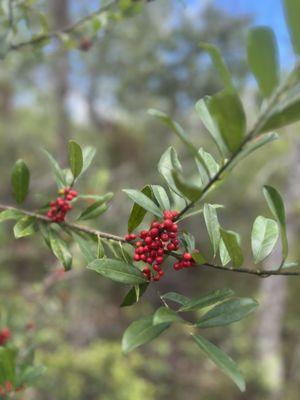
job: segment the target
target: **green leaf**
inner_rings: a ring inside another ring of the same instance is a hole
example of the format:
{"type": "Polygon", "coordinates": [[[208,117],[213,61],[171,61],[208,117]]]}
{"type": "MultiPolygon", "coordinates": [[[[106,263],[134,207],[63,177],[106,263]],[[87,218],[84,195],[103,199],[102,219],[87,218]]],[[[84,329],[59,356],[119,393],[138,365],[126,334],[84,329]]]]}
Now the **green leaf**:
{"type": "Polygon", "coordinates": [[[271,29],[267,27],[257,27],[250,30],[248,37],[248,44],[247,48],[248,56],[248,60],[251,70],[255,77],[262,93],[265,97],[269,97],[277,86],[279,82],[279,74],[278,51],[275,35],[271,29]]]}
{"type": "Polygon", "coordinates": [[[153,325],[153,317],[149,316],[133,322],[125,331],[122,340],[122,348],[125,353],[127,353],[140,346],[153,340],[168,328],[170,324],[165,323],[157,325],[153,325]]]}
{"type": "Polygon", "coordinates": [[[300,56],[300,27],[299,23],[300,17],[300,4],[298,0],[284,0],[285,15],[289,30],[294,49],[295,53],[300,56]]]}
{"type": "Polygon", "coordinates": [[[191,233],[187,232],[183,232],[183,236],[182,240],[185,247],[189,253],[192,253],[195,249],[195,238],[191,233]]]}
{"type": "Polygon", "coordinates": [[[136,203],[140,205],[143,208],[153,214],[161,218],[163,217],[163,213],[154,202],[150,199],[143,193],[137,190],[129,189],[123,189],[123,193],[124,191],[128,196],[131,199],[136,203]]]}
{"type": "Polygon", "coordinates": [[[151,188],[154,196],[159,205],[160,208],[164,210],[170,210],[171,207],[168,195],[166,191],[162,186],[158,185],[151,185],[151,188]]]}
{"type": "Polygon", "coordinates": [[[20,159],[15,164],[12,170],[11,180],[12,188],[12,193],[14,198],[18,204],[21,204],[25,199],[28,193],[30,177],[30,173],[28,168],[24,161],[20,159]]]}
{"type": "Polygon", "coordinates": [[[140,271],[140,270],[133,265],[130,265],[118,260],[111,259],[105,258],[97,259],[90,263],[87,268],[95,271],[103,276],[112,280],[118,282],[126,284],[140,284],[148,282],[146,279],[140,271]]]}
{"type": "Polygon", "coordinates": [[[205,163],[197,149],[194,145],[190,140],[180,124],[173,120],[166,114],[158,110],[152,109],[148,110],[149,114],[158,118],[159,119],[172,129],[173,132],[175,133],[188,149],[193,156],[201,163],[206,171],[207,172],[207,168],[205,163]]]}
{"type": "Polygon", "coordinates": [[[298,88],[297,88],[296,94],[292,93],[287,94],[284,101],[279,102],[260,129],[260,132],[266,132],[277,129],[284,126],[297,122],[300,118],[300,98],[298,88]]]}
{"type": "MultiPolygon", "coordinates": [[[[128,221],[128,232],[130,233],[134,231],[142,222],[147,212],[147,210],[140,205],[136,203],[134,203],[128,221]]],[[[142,193],[150,199],[152,199],[152,191],[150,185],[146,185],[141,191],[142,193]]]]}
{"type": "Polygon", "coordinates": [[[252,251],[254,258],[255,265],[260,262],[266,258],[272,251],[278,239],[279,231],[277,222],[271,219],[266,218],[262,216],[258,216],[255,220],[253,225],[251,237],[251,241],[252,251]]]}
{"type": "Polygon", "coordinates": [[[233,84],[231,75],[218,48],[210,44],[201,42],[199,45],[201,49],[202,49],[208,52],[214,65],[220,76],[221,80],[225,87],[225,88],[234,90],[234,86],[233,84]]]}
{"type": "Polygon", "coordinates": [[[109,201],[113,198],[114,194],[115,193],[109,192],[107,193],[103,195],[78,195],[73,201],[73,202],[78,200],[81,199],[91,199],[99,202],[99,205],[101,200],[103,204],[104,203],[109,201]]]}
{"type": "Polygon", "coordinates": [[[189,181],[187,181],[186,177],[185,179],[179,171],[173,169],[172,176],[177,189],[180,193],[182,195],[188,199],[193,202],[198,201],[202,194],[202,190],[201,187],[189,181]]]}
{"type": "Polygon", "coordinates": [[[129,291],[123,300],[121,305],[119,306],[121,307],[125,307],[130,306],[138,302],[140,298],[145,292],[147,289],[149,285],[149,283],[144,283],[142,284],[133,286],[129,291]]]}
{"type": "Polygon", "coordinates": [[[0,384],[2,384],[8,381],[14,384],[15,380],[16,370],[16,356],[17,354],[15,350],[11,348],[7,347],[0,347],[0,384]]]}
{"type": "MultiPolygon", "coordinates": [[[[222,237],[219,244],[219,253],[222,266],[226,266],[231,260],[230,256],[227,250],[223,240],[222,241],[222,237]]],[[[237,236],[237,241],[239,238],[237,234],[237,236]]]]}
{"type": "Polygon", "coordinates": [[[199,335],[191,335],[196,342],[198,346],[210,360],[214,362],[217,367],[230,378],[231,378],[241,391],[244,392],[245,390],[245,382],[243,377],[237,365],[229,356],[216,346],[203,337],[199,335]]]}
{"type": "Polygon", "coordinates": [[[177,303],[181,305],[183,305],[187,304],[190,300],[189,298],[185,296],[175,292],[170,292],[163,295],[162,294],[162,298],[166,300],[170,300],[177,303]]]}
{"type": "Polygon", "coordinates": [[[95,258],[96,254],[95,250],[93,247],[94,243],[92,243],[88,235],[85,236],[83,233],[78,233],[73,230],[72,229],[71,233],[74,240],[78,245],[81,251],[81,252],[88,263],[92,262],[95,258]]]}
{"type": "Polygon", "coordinates": [[[222,326],[231,324],[240,320],[246,317],[255,310],[258,304],[255,300],[248,298],[242,298],[238,299],[231,299],[227,300],[222,303],[217,305],[202,316],[196,324],[200,328],[212,328],[218,326],[222,326]]]}
{"type": "Polygon", "coordinates": [[[85,172],[88,169],[91,164],[96,153],[96,149],[95,148],[91,146],[88,146],[83,148],[82,153],[83,163],[82,170],[81,174],[85,172]]]}
{"type": "Polygon", "coordinates": [[[66,187],[67,185],[66,177],[64,172],[62,168],[61,169],[58,163],[54,158],[47,150],[43,149],[44,154],[45,153],[49,160],[56,179],[55,178],[58,187],[61,188],[66,187]]]}
{"type": "Polygon", "coordinates": [[[193,311],[201,309],[217,303],[224,300],[225,299],[234,295],[234,293],[231,289],[223,288],[225,289],[220,289],[213,291],[207,293],[198,297],[192,299],[185,303],[179,310],[181,312],[193,311]]]}
{"type": "Polygon", "coordinates": [[[68,150],[69,162],[70,166],[74,179],[76,179],[80,174],[83,168],[83,155],[82,150],[79,144],[72,140],[70,140],[68,146],[68,150]]]}
{"type": "Polygon", "coordinates": [[[228,157],[230,153],[229,152],[225,143],[223,139],[216,120],[211,112],[210,108],[210,104],[212,97],[210,96],[206,96],[201,99],[196,103],[195,107],[196,111],[205,127],[211,135],[219,150],[220,154],[224,157],[228,157]]]}
{"type": "Polygon", "coordinates": [[[240,267],[243,262],[243,255],[240,246],[238,238],[238,235],[234,232],[226,230],[220,228],[221,237],[223,241],[227,251],[235,267],[240,267]]]}
{"type": "Polygon", "coordinates": [[[177,312],[169,308],[165,307],[161,307],[154,313],[153,320],[153,325],[158,325],[164,323],[182,322],[186,322],[179,316],[178,316],[177,312]]]}
{"type": "Polygon", "coordinates": [[[97,238],[97,258],[100,259],[104,257],[105,257],[105,252],[104,247],[102,241],[102,239],[99,235],[97,238]]]}
{"type": "Polygon", "coordinates": [[[192,256],[195,262],[199,265],[205,264],[206,263],[206,259],[205,258],[199,251],[195,250],[192,254],[192,256]]]}
{"type": "Polygon", "coordinates": [[[21,211],[18,210],[9,209],[2,211],[0,214],[0,222],[12,219],[12,220],[17,219],[18,219],[24,215],[21,211]]]}
{"type": "Polygon", "coordinates": [[[36,383],[46,371],[48,369],[44,366],[40,365],[38,366],[29,366],[24,369],[21,374],[19,378],[19,385],[32,385],[36,383]]]}
{"type": "Polygon", "coordinates": [[[216,256],[219,246],[221,234],[220,236],[220,228],[216,209],[210,204],[205,203],[204,205],[203,214],[209,237],[213,247],[213,251],[214,257],[216,256]]]}
{"type": "Polygon", "coordinates": [[[72,266],[72,256],[66,244],[60,237],[57,233],[57,232],[52,229],[51,228],[49,236],[50,246],[52,250],[53,253],[59,261],[61,261],[66,271],[70,270],[72,266]]]}
{"type": "Polygon", "coordinates": [[[276,189],[270,186],[265,185],[263,188],[263,193],[268,205],[270,210],[275,218],[278,222],[280,226],[281,237],[282,247],[282,252],[283,260],[287,259],[288,251],[288,243],[286,229],[286,221],[284,204],[280,194],[276,189]]]}
{"type": "Polygon", "coordinates": [[[178,190],[174,181],[172,174],[173,170],[175,169],[178,171],[182,171],[182,167],[180,162],[176,151],[173,147],[169,147],[163,154],[160,159],[158,166],[158,170],[163,179],[165,180],[168,185],[172,190],[173,191],[180,196],[182,196],[178,190]]]}
{"type": "Polygon", "coordinates": [[[36,222],[36,218],[34,217],[30,217],[26,216],[26,217],[21,218],[15,225],[13,229],[15,237],[17,239],[22,237],[29,236],[35,233],[36,229],[37,229],[36,222]]]}
{"type": "Polygon", "coordinates": [[[298,262],[284,262],[284,263],[281,268],[284,269],[286,269],[298,267],[300,266],[298,262]]]}
{"type": "Polygon", "coordinates": [[[104,213],[108,208],[108,205],[104,203],[103,202],[102,198],[101,200],[95,202],[91,205],[86,208],[78,217],[77,219],[78,221],[82,221],[92,219],[97,217],[104,213]]]}
{"type": "Polygon", "coordinates": [[[206,165],[207,169],[209,173],[207,174],[206,170],[204,169],[202,164],[198,162],[196,158],[196,163],[200,174],[203,185],[205,186],[208,184],[209,180],[213,178],[218,172],[220,167],[211,154],[207,152],[202,148],[199,148],[199,153],[204,161],[206,165]]]}
{"type": "Polygon", "coordinates": [[[207,105],[210,112],[216,124],[226,146],[230,153],[235,153],[240,147],[244,139],[246,128],[246,119],[242,104],[236,93],[226,91],[222,91],[211,97],[207,105]]]}

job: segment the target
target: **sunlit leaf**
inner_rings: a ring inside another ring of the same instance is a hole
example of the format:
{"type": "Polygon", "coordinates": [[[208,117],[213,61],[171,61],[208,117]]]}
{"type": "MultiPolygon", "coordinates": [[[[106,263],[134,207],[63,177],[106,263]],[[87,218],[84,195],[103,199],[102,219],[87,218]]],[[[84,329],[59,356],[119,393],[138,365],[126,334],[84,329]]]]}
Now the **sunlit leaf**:
{"type": "Polygon", "coordinates": [[[265,259],[272,251],[278,239],[279,231],[277,222],[271,219],[266,218],[262,216],[258,216],[255,220],[253,225],[251,237],[251,241],[252,251],[254,258],[254,262],[258,263],[265,259]]]}
{"type": "Polygon", "coordinates": [[[184,304],[179,310],[179,311],[184,312],[193,311],[201,309],[217,303],[226,299],[233,296],[234,292],[230,289],[224,288],[225,289],[220,289],[203,294],[202,295],[189,300],[189,301],[184,304]]]}
{"type": "Polygon", "coordinates": [[[123,189],[123,192],[127,194],[129,198],[139,205],[144,209],[157,216],[162,219],[163,213],[156,204],[143,193],[137,190],[129,189],[123,189]]]}

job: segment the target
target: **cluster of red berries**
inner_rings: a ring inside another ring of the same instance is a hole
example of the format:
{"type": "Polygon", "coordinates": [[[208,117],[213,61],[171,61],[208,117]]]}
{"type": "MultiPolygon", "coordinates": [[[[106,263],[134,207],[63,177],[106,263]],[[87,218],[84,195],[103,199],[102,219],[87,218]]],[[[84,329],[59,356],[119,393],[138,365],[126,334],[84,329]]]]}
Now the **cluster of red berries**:
{"type": "Polygon", "coordinates": [[[10,328],[3,328],[0,332],[0,346],[4,346],[10,338],[11,337],[11,333],[9,329],[10,328]]]}
{"type": "Polygon", "coordinates": [[[72,205],[69,203],[78,195],[77,191],[73,190],[69,188],[63,188],[65,189],[60,189],[58,193],[59,193],[60,196],[54,201],[50,202],[50,209],[47,214],[48,217],[54,222],[63,222],[65,221],[65,217],[68,211],[72,210],[72,205]]]}
{"type": "Polygon", "coordinates": [[[10,381],[6,381],[3,385],[0,385],[0,395],[4,395],[3,396],[7,395],[13,391],[13,387],[10,381]]]}
{"type": "MultiPolygon", "coordinates": [[[[180,246],[180,241],[178,237],[178,226],[175,221],[178,216],[178,212],[174,211],[164,210],[164,221],[159,221],[155,220],[152,222],[149,230],[144,230],[139,233],[139,240],[135,242],[135,253],[133,258],[135,262],[142,261],[150,265],[143,269],[143,275],[149,280],[159,281],[164,274],[161,265],[164,261],[166,255],[173,251],[177,251],[180,246]]],[[[192,257],[190,253],[184,253],[179,261],[174,264],[173,268],[177,270],[194,265],[192,257]]],[[[136,239],[138,237],[132,233],[125,236],[125,240],[130,242],[136,239]]]]}

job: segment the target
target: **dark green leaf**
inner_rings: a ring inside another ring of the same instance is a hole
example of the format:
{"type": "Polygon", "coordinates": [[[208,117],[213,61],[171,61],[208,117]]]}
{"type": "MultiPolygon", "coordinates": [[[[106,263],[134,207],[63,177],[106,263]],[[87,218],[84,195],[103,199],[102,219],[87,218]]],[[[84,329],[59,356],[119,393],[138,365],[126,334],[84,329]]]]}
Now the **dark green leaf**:
{"type": "Polygon", "coordinates": [[[223,288],[225,289],[220,289],[213,291],[192,299],[185,303],[185,304],[178,310],[182,312],[193,311],[201,309],[217,303],[224,300],[225,299],[234,295],[234,293],[231,289],[223,288]]]}
{"type": "Polygon", "coordinates": [[[248,60],[251,70],[255,77],[262,93],[265,97],[269,97],[277,86],[279,82],[279,74],[278,51],[275,35],[271,29],[267,27],[257,27],[250,30],[248,37],[248,60]]]}
{"type": "Polygon", "coordinates": [[[201,197],[202,191],[201,187],[189,181],[187,181],[186,177],[185,179],[179,171],[175,170],[173,170],[172,174],[173,180],[175,184],[177,189],[180,193],[182,195],[191,201],[197,201],[201,197]]]}
{"type": "Polygon", "coordinates": [[[158,325],[153,325],[153,317],[149,316],[134,322],[128,327],[124,333],[122,340],[122,348],[125,353],[127,353],[140,346],[153,340],[154,339],[167,329],[171,325],[166,323],[158,325]]]}
{"type": "Polygon", "coordinates": [[[232,92],[222,91],[212,97],[207,104],[210,112],[216,124],[226,146],[230,153],[235,153],[240,147],[244,139],[246,128],[246,119],[241,101],[237,95],[232,92]]]}
{"type": "Polygon", "coordinates": [[[201,317],[195,325],[201,328],[208,328],[227,325],[240,320],[244,318],[254,311],[254,309],[259,305],[256,301],[250,298],[241,298],[239,299],[231,299],[227,300],[222,303],[217,305],[201,317]]]}
{"type": "Polygon", "coordinates": [[[61,261],[66,271],[70,270],[72,266],[72,256],[66,244],[60,237],[57,233],[57,232],[52,229],[50,231],[49,239],[51,248],[53,253],[59,261],[61,261]]]}
{"type": "Polygon", "coordinates": [[[83,166],[83,155],[82,150],[79,144],[72,140],[70,140],[68,146],[68,150],[69,162],[72,173],[74,178],[77,178],[80,174],[82,170],[83,166]]]}
{"type": "Polygon", "coordinates": [[[219,246],[221,234],[220,236],[219,222],[218,219],[217,212],[214,206],[206,203],[204,206],[203,213],[209,237],[213,247],[213,251],[214,257],[216,256],[219,246]]]}
{"type": "Polygon", "coordinates": [[[264,195],[270,210],[278,222],[280,226],[282,246],[282,253],[284,261],[287,257],[288,253],[288,243],[286,229],[286,221],[284,204],[280,194],[276,189],[270,186],[265,185],[263,188],[263,193],[264,195]]]}
{"type": "Polygon", "coordinates": [[[81,213],[77,219],[78,221],[82,220],[81,221],[92,219],[97,217],[104,213],[108,208],[108,205],[104,203],[103,202],[102,198],[101,200],[94,202],[93,204],[89,206],[81,213]]]}
{"type": "Polygon", "coordinates": [[[134,284],[132,285],[146,283],[147,281],[139,269],[132,265],[127,264],[121,261],[107,258],[103,258],[101,259],[97,259],[88,265],[88,268],[95,271],[105,277],[117,282],[120,282],[126,284],[134,284]]]}
{"type": "Polygon", "coordinates": [[[183,322],[185,321],[177,314],[177,312],[169,308],[165,307],[161,307],[154,313],[153,320],[153,325],[158,325],[164,323],[183,322]]]}
{"type": "Polygon", "coordinates": [[[140,297],[144,294],[148,287],[149,283],[144,283],[142,284],[133,286],[129,291],[123,300],[121,306],[119,307],[125,307],[130,306],[138,302],[140,297]]]}
{"type": "Polygon", "coordinates": [[[297,55],[300,55],[300,26],[299,22],[300,18],[300,5],[299,0],[284,0],[285,15],[289,30],[294,49],[297,55]]]}
{"type": "Polygon", "coordinates": [[[27,166],[23,160],[18,160],[15,164],[13,168],[11,177],[12,191],[13,196],[17,203],[22,203],[25,199],[27,195],[29,187],[30,174],[29,170],[27,166]]]}
{"type": "Polygon", "coordinates": [[[44,149],[43,150],[43,151],[47,156],[49,160],[56,179],[57,186],[60,188],[66,187],[67,185],[66,177],[64,172],[60,167],[58,163],[50,153],[44,149]]]}
{"type": "MultiPolygon", "coordinates": [[[[142,222],[146,214],[147,210],[140,205],[136,203],[134,203],[128,221],[128,232],[130,233],[134,231],[142,222]]],[[[150,186],[146,185],[141,191],[142,193],[150,199],[152,199],[152,191],[150,186]]]]}
{"type": "Polygon", "coordinates": [[[123,192],[127,194],[133,201],[141,206],[141,207],[160,218],[162,218],[163,214],[162,210],[160,210],[156,204],[143,193],[137,190],[129,189],[123,189],[123,192]]]}
{"type": "Polygon", "coordinates": [[[245,390],[245,382],[243,377],[237,365],[229,356],[216,346],[203,337],[199,335],[192,335],[197,344],[207,357],[209,357],[220,370],[233,380],[233,381],[239,388],[243,393],[245,390]]]}
{"type": "Polygon", "coordinates": [[[221,237],[227,250],[230,257],[235,267],[240,267],[243,262],[243,256],[239,242],[238,237],[236,233],[231,231],[227,231],[221,228],[220,229],[221,237]]]}
{"type": "Polygon", "coordinates": [[[258,216],[254,222],[252,230],[251,239],[252,251],[254,258],[254,262],[258,263],[266,258],[272,251],[278,239],[279,231],[277,222],[271,219],[266,218],[262,216],[258,216]]]}
{"type": "Polygon", "coordinates": [[[162,294],[162,298],[166,300],[170,300],[177,303],[181,305],[183,305],[187,304],[190,300],[189,298],[185,296],[175,292],[170,292],[163,295],[162,294]]]}

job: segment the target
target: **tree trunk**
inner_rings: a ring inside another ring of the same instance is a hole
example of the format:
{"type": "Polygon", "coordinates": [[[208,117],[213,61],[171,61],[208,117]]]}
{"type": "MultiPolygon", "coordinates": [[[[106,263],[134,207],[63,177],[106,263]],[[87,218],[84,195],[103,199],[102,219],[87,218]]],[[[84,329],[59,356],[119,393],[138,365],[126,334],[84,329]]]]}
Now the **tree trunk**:
{"type": "MultiPolygon", "coordinates": [[[[282,332],[285,308],[285,303],[287,292],[287,282],[285,277],[271,277],[261,281],[259,298],[261,303],[259,323],[257,335],[257,350],[262,382],[264,388],[267,392],[265,399],[279,400],[283,398],[283,394],[285,375],[284,361],[282,351],[282,332]]],[[[294,150],[292,155],[289,174],[288,185],[284,194],[284,200],[286,208],[289,239],[290,248],[295,244],[297,231],[293,215],[296,201],[300,198],[300,188],[298,184],[298,179],[300,172],[300,140],[295,138],[292,146],[294,150]]],[[[279,248],[265,263],[265,269],[273,269],[279,266],[281,261],[281,253],[279,248]]]]}
{"type": "MultiPolygon", "coordinates": [[[[69,84],[68,80],[69,76],[70,68],[68,52],[62,48],[60,43],[54,59],[53,68],[54,106],[55,107],[57,140],[57,152],[59,160],[62,164],[66,164],[67,144],[70,137],[70,120],[67,108],[67,101],[69,89],[69,84]]],[[[53,18],[53,29],[60,29],[66,27],[69,23],[69,7],[68,0],[52,0],[50,4],[53,18]]]]}

